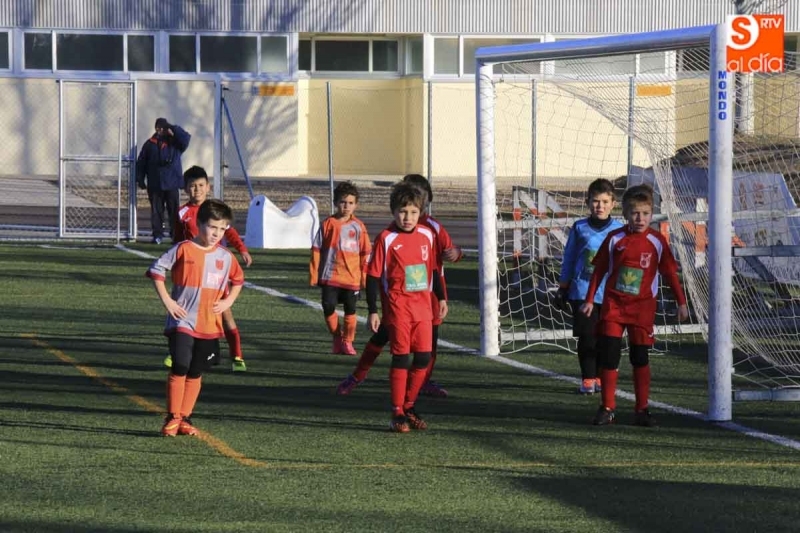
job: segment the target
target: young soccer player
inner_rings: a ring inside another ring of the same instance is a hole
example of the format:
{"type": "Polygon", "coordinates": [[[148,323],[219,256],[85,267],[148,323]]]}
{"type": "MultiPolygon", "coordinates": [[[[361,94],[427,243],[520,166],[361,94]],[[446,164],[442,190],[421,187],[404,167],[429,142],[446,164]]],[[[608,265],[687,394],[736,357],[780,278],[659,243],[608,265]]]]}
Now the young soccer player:
{"type": "Polygon", "coordinates": [[[417,223],[425,204],[424,193],[410,183],[402,182],[394,186],[389,203],[395,221],[376,238],[367,270],[366,298],[369,312],[368,321],[370,329],[376,333],[382,324],[387,330],[392,356],[390,379],[392,412],[391,431],[405,433],[413,429],[422,430],[427,428],[427,423],[415,412],[414,405],[426,376],[432,349],[432,323],[434,316],[431,306],[431,290],[435,291],[439,298],[438,318],[445,318],[448,309],[436,267],[437,262],[434,232],[417,223]],[[382,318],[377,314],[377,295],[381,292],[382,318]]]}
{"type": "MultiPolygon", "coordinates": [[[[433,192],[428,180],[419,174],[409,174],[404,177],[403,181],[411,184],[424,191],[426,199],[425,208],[419,218],[419,224],[432,230],[436,236],[437,264],[443,293],[446,300],[446,287],[443,264],[443,259],[453,263],[459,261],[463,255],[462,249],[455,245],[446,229],[436,220],[425,211],[433,200],[433,192]]],[[[354,371],[337,386],[337,394],[344,395],[348,394],[367,377],[369,371],[384,347],[388,342],[388,335],[385,328],[381,327],[369,340],[363,351],[354,371]]],[[[439,301],[435,293],[431,293],[432,310],[434,314],[433,325],[431,362],[421,394],[431,396],[443,398],[447,397],[448,393],[442,386],[430,379],[432,374],[436,359],[439,327],[443,320],[438,316],[439,301]]]]}
{"type": "Polygon", "coordinates": [[[610,233],[605,239],[593,261],[595,267],[581,311],[588,317],[593,313],[595,293],[606,275],[605,293],[597,327],[598,364],[602,383],[601,404],[593,420],[594,425],[607,425],[615,422],[615,396],[623,333],[627,330],[629,346],[629,359],[633,367],[635,402],[634,425],[652,427],[657,425],[648,408],[651,373],[649,363],[649,349],[654,343],[654,323],[657,305],[656,296],[659,285],[659,274],[663,276],[674,293],[678,303],[678,320],[683,321],[688,318],[687,302],[678,277],[678,267],[666,239],[658,232],[650,228],[653,212],[653,190],[648,184],[630,187],[623,195],[623,211],[627,225],[610,233]]]}
{"type": "MultiPolygon", "coordinates": [[[[184,174],[185,191],[189,198],[188,202],[179,209],[177,223],[174,224],[173,243],[194,239],[198,234],[197,216],[200,205],[206,201],[210,188],[207,174],[204,168],[195,165],[186,170],[184,174]]],[[[237,372],[246,371],[246,364],[243,357],[240,334],[231,310],[227,309],[222,316],[223,326],[232,361],[232,371],[237,372]]],[[[237,250],[246,266],[251,266],[252,258],[246,246],[235,228],[231,226],[225,232],[223,243],[237,250]]],[[[168,356],[165,360],[165,365],[169,367],[172,359],[168,356]]]]}
{"type": "Polygon", "coordinates": [[[366,285],[366,267],[371,248],[371,244],[365,226],[354,214],[358,205],[359,193],[357,188],[351,181],[338,184],[334,191],[335,213],[323,222],[312,245],[309,269],[311,286],[321,286],[323,311],[328,329],[333,338],[332,354],[357,355],[353,345],[357,323],[356,306],[358,291],[366,285]],[[336,307],[341,303],[344,308],[344,320],[340,328],[336,307]]]}
{"type": "Polygon", "coordinates": [[[199,432],[192,424],[191,417],[200,392],[202,374],[219,355],[219,338],[223,336],[222,313],[230,308],[240,293],[244,280],[243,271],[231,252],[219,245],[232,220],[232,211],[227,205],[217,199],[209,199],[200,205],[197,215],[198,233],[192,240],[184,240],[174,245],[151,265],[146,275],[152,279],[157,293],[168,314],[164,332],[167,337],[172,363],[167,383],[167,415],[160,433],[165,436],[195,435],[199,432]],[[167,271],[171,271],[172,290],[168,292],[165,281],[167,271]]]}
{"type": "Polygon", "coordinates": [[[577,338],[577,351],[582,380],[579,390],[579,394],[591,394],[601,391],[601,381],[597,375],[597,368],[595,327],[603,299],[604,281],[600,282],[594,300],[594,306],[591,315],[587,317],[578,309],[584,300],[594,268],[592,261],[599,247],[610,232],[621,227],[622,223],[611,218],[611,213],[615,206],[614,186],[609,180],[600,178],[590,184],[587,191],[586,202],[590,212],[590,216],[574,223],[568,237],[564,252],[555,305],[566,312],[571,308],[573,317],[573,337],[577,338]]]}

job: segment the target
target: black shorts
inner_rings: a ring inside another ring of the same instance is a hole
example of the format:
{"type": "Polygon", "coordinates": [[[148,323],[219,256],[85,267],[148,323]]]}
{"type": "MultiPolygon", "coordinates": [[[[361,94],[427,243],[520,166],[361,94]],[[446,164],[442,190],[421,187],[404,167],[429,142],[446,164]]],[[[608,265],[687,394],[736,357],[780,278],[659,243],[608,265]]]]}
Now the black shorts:
{"type": "Polygon", "coordinates": [[[585,302],[581,300],[573,300],[570,302],[573,310],[573,337],[591,337],[595,336],[595,331],[596,325],[599,319],[601,304],[595,303],[591,315],[587,316],[580,312],[580,306],[585,302]]]}
{"type": "Polygon", "coordinates": [[[169,349],[173,362],[173,366],[191,369],[191,373],[201,372],[208,369],[213,365],[219,364],[220,360],[220,344],[219,339],[202,339],[196,338],[184,333],[174,332],[169,335],[169,349]]]}

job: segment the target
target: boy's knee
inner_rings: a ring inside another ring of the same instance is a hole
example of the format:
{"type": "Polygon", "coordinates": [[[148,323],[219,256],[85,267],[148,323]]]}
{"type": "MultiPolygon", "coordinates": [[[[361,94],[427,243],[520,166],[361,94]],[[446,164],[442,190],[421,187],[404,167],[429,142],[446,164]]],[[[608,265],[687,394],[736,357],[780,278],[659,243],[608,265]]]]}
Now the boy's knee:
{"type": "Polygon", "coordinates": [[[391,368],[405,369],[407,370],[411,368],[411,364],[412,362],[410,354],[400,355],[394,355],[393,353],[392,357],[391,368]]]}
{"type": "Polygon", "coordinates": [[[621,347],[622,339],[617,337],[601,336],[597,339],[597,363],[599,367],[612,370],[618,369],[621,356],[621,347]]]}
{"type": "Polygon", "coordinates": [[[419,352],[414,354],[413,363],[413,367],[417,369],[425,368],[429,365],[431,358],[431,352],[419,352]]]}
{"type": "Polygon", "coordinates": [[[179,364],[173,360],[173,363],[171,369],[171,374],[182,377],[188,375],[189,371],[189,367],[184,365],[179,364]]]}
{"type": "Polygon", "coordinates": [[[649,347],[644,345],[631,345],[630,348],[629,357],[631,365],[636,368],[646,366],[649,364],[649,347]]]}
{"type": "Polygon", "coordinates": [[[328,302],[323,302],[322,305],[323,312],[326,317],[330,316],[335,313],[336,309],[336,304],[328,302]]]}

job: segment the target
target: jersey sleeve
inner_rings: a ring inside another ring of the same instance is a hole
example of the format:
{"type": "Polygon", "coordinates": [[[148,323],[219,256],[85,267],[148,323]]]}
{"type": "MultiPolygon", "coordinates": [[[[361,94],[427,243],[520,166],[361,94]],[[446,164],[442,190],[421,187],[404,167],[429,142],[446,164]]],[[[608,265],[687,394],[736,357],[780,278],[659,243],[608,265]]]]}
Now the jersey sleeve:
{"type": "Polygon", "coordinates": [[[569,286],[572,280],[572,276],[578,250],[578,240],[576,224],[573,224],[568,236],[566,245],[564,249],[561,269],[559,279],[559,285],[563,287],[569,286]]]}
{"type": "Polygon", "coordinates": [[[234,248],[237,252],[241,254],[248,253],[248,250],[245,244],[237,230],[231,225],[225,232],[224,237],[230,247],[234,248]]]}
{"type": "Polygon", "coordinates": [[[145,275],[153,280],[165,281],[167,276],[167,272],[170,271],[177,260],[180,242],[172,247],[153,262],[147,271],[145,275]]]}
{"type": "Polygon", "coordinates": [[[365,225],[361,222],[361,234],[359,246],[360,253],[361,277],[360,285],[362,289],[366,287],[367,270],[368,263],[371,255],[372,247],[365,225]]]}
{"type": "Polygon", "coordinates": [[[673,255],[669,245],[664,238],[662,241],[663,249],[660,261],[658,266],[659,272],[664,278],[667,284],[671,289],[678,305],[687,305],[687,300],[678,275],[679,266],[673,255]]]}
{"type": "Polygon", "coordinates": [[[383,235],[381,234],[376,239],[372,247],[372,251],[367,266],[366,274],[373,277],[382,278],[386,258],[385,255],[385,249],[383,235]]]}
{"type": "Polygon", "coordinates": [[[241,266],[234,256],[231,254],[232,258],[230,270],[228,276],[230,283],[235,286],[240,286],[244,284],[244,272],[241,266]]]}

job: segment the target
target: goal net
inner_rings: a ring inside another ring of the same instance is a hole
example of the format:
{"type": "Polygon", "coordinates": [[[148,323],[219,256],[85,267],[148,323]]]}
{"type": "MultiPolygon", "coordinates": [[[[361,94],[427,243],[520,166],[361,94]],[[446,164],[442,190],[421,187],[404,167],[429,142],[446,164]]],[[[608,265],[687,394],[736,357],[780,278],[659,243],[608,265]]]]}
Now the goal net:
{"type": "MultiPolygon", "coordinates": [[[[660,349],[679,349],[675,341],[709,342],[709,318],[713,315],[714,265],[710,258],[709,211],[712,195],[713,151],[718,142],[711,135],[710,106],[720,95],[711,92],[710,59],[711,27],[539,45],[546,51],[532,54],[500,51],[506,58],[494,64],[493,77],[478,76],[478,119],[482,241],[494,250],[482,249],[482,269],[490,265],[494,272],[481,271],[483,306],[485,332],[484,353],[512,353],[543,343],[574,350],[569,314],[553,306],[564,247],[572,222],[587,215],[586,188],[596,178],[609,178],[620,193],[627,187],[644,181],[656,189],[656,225],[668,238],[681,267],[681,277],[693,310],[691,324],[678,325],[673,295],[662,286],[656,329],[660,349]],[[493,217],[486,205],[487,197],[497,206],[493,217]],[[606,44],[613,54],[601,55],[606,44]],[[487,114],[486,95],[492,99],[487,114]],[[484,223],[496,230],[487,233],[484,223]]],[[[796,51],[786,50],[783,74],[729,75],[714,87],[731,93],[725,104],[732,137],[732,200],[731,317],[733,368],[736,376],[765,389],[800,387],[800,209],[800,143],[797,136],[800,93],[796,51]]],[[[737,379],[737,388],[748,386],[737,379]]]]}

